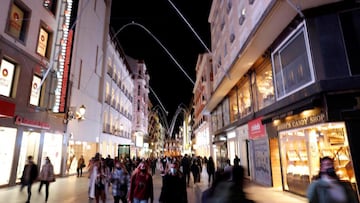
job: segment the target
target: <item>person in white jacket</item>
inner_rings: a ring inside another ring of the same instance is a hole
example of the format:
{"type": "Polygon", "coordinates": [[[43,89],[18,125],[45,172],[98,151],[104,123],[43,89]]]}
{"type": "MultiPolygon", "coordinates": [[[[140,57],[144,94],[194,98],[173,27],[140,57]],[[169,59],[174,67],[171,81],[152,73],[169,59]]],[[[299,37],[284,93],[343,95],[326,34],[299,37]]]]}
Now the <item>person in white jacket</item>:
{"type": "Polygon", "coordinates": [[[55,181],[54,170],[53,166],[48,156],[45,159],[45,163],[42,167],[39,177],[40,183],[38,191],[40,194],[42,186],[45,184],[45,202],[49,201],[48,200],[49,194],[49,187],[50,183],[55,181]]]}

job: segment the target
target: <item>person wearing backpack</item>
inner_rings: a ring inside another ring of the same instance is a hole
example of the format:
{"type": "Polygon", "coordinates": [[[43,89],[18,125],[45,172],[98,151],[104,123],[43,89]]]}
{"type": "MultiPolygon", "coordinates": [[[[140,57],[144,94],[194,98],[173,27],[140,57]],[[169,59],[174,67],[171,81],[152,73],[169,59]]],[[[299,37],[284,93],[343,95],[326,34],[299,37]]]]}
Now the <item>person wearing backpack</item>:
{"type": "Polygon", "coordinates": [[[114,199],[114,203],[119,203],[121,199],[121,201],[122,203],[126,203],[127,201],[127,197],[128,189],[130,185],[130,179],[129,174],[125,167],[122,163],[118,162],[116,162],[114,170],[111,177],[112,188],[112,192],[114,199]]]}
{"type": "Polygon", "coordinates": [[[152,177],[148,170],[148,167],[145,161],[142,161],[138,166],[134,172],[131,177],[130,187],[129,191],[128,198],[129,203],[149,203],[147,202],[153,203],[154,196],[153,181],[152,177]]]}

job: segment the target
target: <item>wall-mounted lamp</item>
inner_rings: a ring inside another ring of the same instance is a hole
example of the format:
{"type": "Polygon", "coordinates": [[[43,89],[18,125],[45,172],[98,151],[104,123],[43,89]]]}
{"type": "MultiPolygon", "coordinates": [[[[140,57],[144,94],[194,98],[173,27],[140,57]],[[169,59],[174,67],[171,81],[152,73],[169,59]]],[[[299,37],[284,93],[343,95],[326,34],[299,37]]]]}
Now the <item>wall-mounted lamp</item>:
{"type": "Polygon", "coordinates": [[[81,105],[79,108],[78,112],[75,107],[70,107],[68,113],[67,111],[67,116],[65,120],[63,121],[66,123],[71,120],[75,119],[79,120],[83,120],[85,119],[84,114],[85,116],[86,109],[85,105],[81,105]]]}

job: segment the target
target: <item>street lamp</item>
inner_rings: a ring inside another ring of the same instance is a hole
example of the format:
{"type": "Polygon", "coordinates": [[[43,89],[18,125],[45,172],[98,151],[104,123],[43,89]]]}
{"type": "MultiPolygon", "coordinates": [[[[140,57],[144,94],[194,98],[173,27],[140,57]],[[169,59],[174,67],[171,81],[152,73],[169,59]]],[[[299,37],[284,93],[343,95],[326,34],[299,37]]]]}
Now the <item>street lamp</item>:
{"type": "Polygon", "coordinates": [[[76,107],[70,107],[66,115],[67,115],[66,119],[64,119],[64,123],[66,124],[70,121],[76,119],[80,121],[81,120],[85,120],[85,117],[84,116],[86,112],[86,108],[85,105],[82,104],[79,108],[78,112],[76,109],[76,107]]]}

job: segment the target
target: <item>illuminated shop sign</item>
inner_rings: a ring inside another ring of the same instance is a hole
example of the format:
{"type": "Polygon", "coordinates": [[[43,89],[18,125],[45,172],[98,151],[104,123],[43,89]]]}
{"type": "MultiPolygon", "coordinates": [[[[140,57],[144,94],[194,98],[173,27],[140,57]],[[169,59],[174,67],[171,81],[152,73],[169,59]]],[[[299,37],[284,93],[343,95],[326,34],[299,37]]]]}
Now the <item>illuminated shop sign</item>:
{"type": "Polygon", "coordinates": [[[19,38],[20,37],[21,29],[23,25],[22,26],[24,19],[24,13],[19,7],[14,4],[13,3],[10,13],[10,19],[9,30],[10,34],[17,38],[19,38]]]}
{"type": "Polygon", "coordinates": [[[41,78],[37,76],[34,75],[33,78],[31,90],[30,100],[30,104],[35,105],[33,106],[38,106],[39,104],[40,94],[41,90],[38,88],[41,82],[41,78]]]}
{"type": "Polygon", "coordinates": [[[48,35],[49,35],[47,31],[46,31],[42,28],[40,28],[38,43],[37,49],[37,53],[41,55],[41,56],[45,56],[47,47],[48,39],[48,35]]]}
{"type": "Polygon", "coordinates": [[[248,126],[249,138],[252,139],[263,137],[265,136],[265,130],[264,126],[261,121],[262,119],[262,117],[255,119],[249,122],[248,121],[248,126]]]}
{"type": "Polygon", "coordinates": [[[30,127],[32,127],[44,129],[50,129],[50,125],[48,123],[35,120],[32,120],[25,118],[22,117],[17,115],[15,118],[15,124],[18,125],[30,127]]]}
{"type": "Polygon", "coordinates": [[[59,64],[58,65],[58,69],[57,76],[58,80],[57,87],[55,93],[55,104],[53,110],[55,112],[65,112],[66,96],[68,77],[69,66],[71,46],[72,44],[72,32],[69,32],[70,19],[71,15],[72,7],[72,0],[67,0],[66,3],[66,9],[65,7],[62,29],[62,36],[60,40],[60,49],[58,57],[59,64]]]}
{"type": "Polygon", "coordinates": [[[297,128],[309,125],[320,123],[325,121],[325,114],[323,113],[319,113],[321,114],[318,114],[306,117],[303,117],[295,119],[281,123],[277,126],[277,130],[284,130],[293,128],[297,128]]]}
{"type": "Polygon", "coordinates": [[[12,86],[14,73],[15,67],[15,65],[3,59],[1,62],[0,71],[0,95],[3,95],[9,97],[10,95],[11,90],[12,86]]]}

